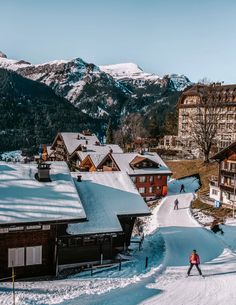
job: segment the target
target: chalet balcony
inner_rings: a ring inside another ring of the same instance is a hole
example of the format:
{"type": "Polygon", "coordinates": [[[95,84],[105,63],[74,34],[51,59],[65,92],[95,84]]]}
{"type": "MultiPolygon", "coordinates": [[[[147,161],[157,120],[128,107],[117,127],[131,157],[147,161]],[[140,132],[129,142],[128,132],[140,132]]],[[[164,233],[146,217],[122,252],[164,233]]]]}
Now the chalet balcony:
{"type": "Polygon", "coordinates": [[[221,170],[221,176],[234,178],[235,175],[236,177],[236,172],[235,171],[227,170],[221,170]]]}
{"type": "Polygon", "coordinates": [[[223,190],[230,193],[234,193],[234,185],[230,185],[225,183],[223,184],[222,182],[220,185],[221,190],[223,190]]]}

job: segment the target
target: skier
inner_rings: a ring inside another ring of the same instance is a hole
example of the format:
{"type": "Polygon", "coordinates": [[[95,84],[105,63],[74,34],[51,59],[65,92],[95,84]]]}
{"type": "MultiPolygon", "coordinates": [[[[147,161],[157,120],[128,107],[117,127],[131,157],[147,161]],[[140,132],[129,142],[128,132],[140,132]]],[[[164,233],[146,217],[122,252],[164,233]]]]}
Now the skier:
{"type": "Polygon", "coordinates": [[[210,228],[214,233],[221,232],[221,236],[222,234],[223,236],[224,232],[219,226],[219,224],[217,220],[214,220],[212,223],[210,228]]]}
{"type": "Polygon", "coordinates": [[[174,210],[177,209],[178,211],[178,206],[179,202],[177,198],[176,198],[174,202],[174,210]]]}
{"type": "Polygon", "coordinates": [[[181,184],[180,191],[181,194],[182,190],[185,194],[185,189],[184,184],[181,184]]]}
{"type": "Polygon", "coordinates": [[[189,277],[192,267],[195,266],[196,266],[196,267],[198,271],[200,276],[201,275],[202,277],[202,273],[200,267],[199,268],[200,260],[199,255],[198,255],[196,250],[193,250],[192,254],[191,255],[189,260],[190,264],[190,266],[188,270],[187,274],[189,277]]]}

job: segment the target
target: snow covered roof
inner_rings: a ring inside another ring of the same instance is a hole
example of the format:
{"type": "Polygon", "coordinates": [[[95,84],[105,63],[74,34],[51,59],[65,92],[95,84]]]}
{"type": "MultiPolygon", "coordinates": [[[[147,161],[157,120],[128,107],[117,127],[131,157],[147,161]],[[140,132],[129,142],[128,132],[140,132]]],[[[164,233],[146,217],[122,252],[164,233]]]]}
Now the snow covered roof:
{"type": "Polygon", "coordinates": [[[108,154],[95,154],[93,153],[89,155],[94,165],[95,166],[97,167],[102,161],[106,156],[108,154]]]}
{"type": "Polygon", "coordinates": [[[173,173],[170,170],[164,162],[157,153],[145,152],[144,154],[134,153],[113,154],[112,155],[113,158],[120,169],[120,170],[129,174],[129,175],[150,174],[167,174],[169,175],[173,173]],[[158,166],[160,167],[152,168],[147,168],[133,169],[130,165],[130,164],[136,157],[136,160],[139,156],[141,160],[144,157],[160,165],[158,166]]]}
{"type": "Polygon", "coordinates": [[[100,142],[99,141],[96,135],[85,135],[81,133],[67,132],[65,132],[60,133],[60,134],[63,139],[65,145],[67,149],[69,154],[71,154],[77,149],[79,145],[85,146],[90,145],[95,145],[96,142],[100,142]]]}
{"type": "Polygon", "coordinates": [[[87,216],[88,222],[83,222],[75,224],[68,224],[67,232],[74,235],[98,233],[119,232],[123,231],[117,216],[120,215],[137,215],[141,216],[151,214],[145,202],[126,173],[118,172],[85,172],[81,174],[82,178],[81,182],[75,182],[83,205],[87,216]]]}
{"type": "Polygon", "coordinates": [[[86,216],[73,180],[68,169],[66,162],[51,162],[51,166],[50,177],[53,182],[40,182],[35,179],[35,174],[37,171],[37,163],[32,163],[28,164],[0,162],[0,224],[28,223],[33,222],[42,222],[55,221],[74,220],[85,219],[86,216]]]}
{"type": "MultiPolygon", "coordinates": [[[[100,160],[100,162],[96,164],[98,165],[106,155],[112,151],[112,153],[123,153],[123,152],[122,148],[118,145],[112,144],[108,144],[110,145],[85,145],[86,147],[86,151],[77,151],[76,154],[81,158],[79,159],[84,160],[89,154],[92,160],[95,159],[95,158],[100,160]],[[101,155],[102,157],[102,159],[98,156],[101,155]]],[[[96,165],[95,162],[94,165],[96,165]]]]}

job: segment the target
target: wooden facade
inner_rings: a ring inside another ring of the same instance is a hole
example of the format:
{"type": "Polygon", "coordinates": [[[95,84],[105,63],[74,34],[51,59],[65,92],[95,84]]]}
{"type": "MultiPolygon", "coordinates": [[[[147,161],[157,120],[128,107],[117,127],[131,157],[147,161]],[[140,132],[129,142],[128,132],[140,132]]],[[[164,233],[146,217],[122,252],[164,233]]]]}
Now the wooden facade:
{"type": "Polygon", "coordinates": [[[123,231],[111,233],[113,232],[90,234],[81,234],[73,235],[66,233],[67,224],[48,224],[44,225],[36,224],[22,224],[18,226],[7,228],[0,228],[0,245],[1,249],[0,256],[0,278],[11,277],[13,265],[17,279],[31,277],[49,275],[56,275],[61,267],[68,268],[71,266],[85,266],[88,264],[96,265],[101,263],[101,254],[103,260],[114,261],[117,254],[121,251],[126,250],[129,245],[136,216],[120,216],[119,218],[123,231]],[[33,251],[36,249],[39,253],[38,261],[33,261],[29,262],[29,250],[33,251]],[[11,261],[10,254],[13,250],[15,252],[13,260],[11,261]]]}
{"type": "Polygon", "coordinates": [[[217,189],[213,184],[214,181],[211,181],[210,188],[210,195],[214,195],[218,195],[218,198],[222,203],[231,204],[236,201],[236,141],[229,146],[218,153],[211,159],[213,159],[217,160],[219,164],[218,170],[218,174],[217,189]],[[211,194],[211,190],[212,192],[214,187],[214,190],[215,194],[211,194]],[[216,194],[216,192],[219,192],[219,194],[216,194]]]}
{"type": "Polygon", "coordinates": [[[11,267],[14,266],[15,272],[17,278],[47,275],[55,274],[56,266],[56,259],[57,255],[56,248],[56,230],[54,225],[46,225],[20,224],[19,226],[15,226],[0,228],[0,246],[1,250],[0,255],[0,277],[7,277],[11,275],[12,269],[11,267]],[[35,250],[38,250],[38,259],[36,256],[35,250]]]}
{"type": "Polygon", "coordinates": [[[151,197],[153,198],[158,197],[162,197],[167,195],[167,175],[152,175],[148,174],[150,175],[141,175],[131,176],[132,181],[134,182],[136,187],[139,191],[142,196],[146,198],[147,197],[151,197]]]}
{"type": "Polygon", "coordinates": [[[66,231],[60,233],[58,237],[58,263],[59,269],[62,267],[67,267],[72,265],[77,266],[81,266],[85,265],[90,264],[96,265],[101,263],[101,259],[109,261],[114,261],[118,253],[126,250],[129,246],[134,224],[137,216],[126,216],[118,216],[123,231],[119,232],[112,232],[91,234],[87,234],[83,235],[79,234],[71,235],[66,233],[66,231]]]}

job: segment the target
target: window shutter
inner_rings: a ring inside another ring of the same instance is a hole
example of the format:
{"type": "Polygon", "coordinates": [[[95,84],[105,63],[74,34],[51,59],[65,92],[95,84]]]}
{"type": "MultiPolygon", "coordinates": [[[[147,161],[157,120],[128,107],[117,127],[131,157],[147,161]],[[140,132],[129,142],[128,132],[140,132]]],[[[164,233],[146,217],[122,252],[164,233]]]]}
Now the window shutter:
{"type": "Polygon", "coordinates": [[[34,247],[27,247],[26,250],[26,265],[31,265],[42,264],[42,246],[36,246],[34,247]]]}
{"type": "Polygon", "coordinates": [[[26,265],[24,263],[24,249],[23,247],[21,248],[12,248],[8,249],[8,267],[13,267],[22,266],[26,265]]]}

